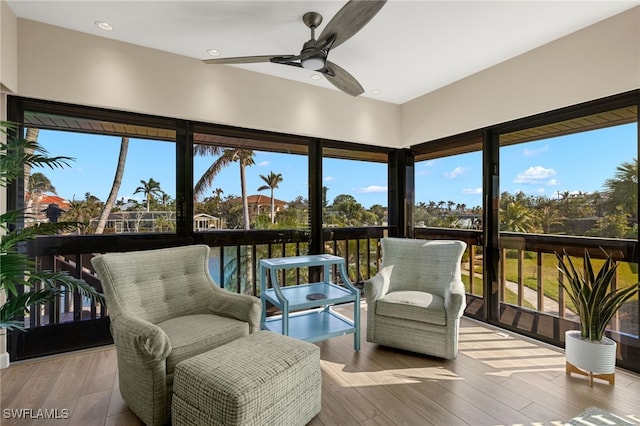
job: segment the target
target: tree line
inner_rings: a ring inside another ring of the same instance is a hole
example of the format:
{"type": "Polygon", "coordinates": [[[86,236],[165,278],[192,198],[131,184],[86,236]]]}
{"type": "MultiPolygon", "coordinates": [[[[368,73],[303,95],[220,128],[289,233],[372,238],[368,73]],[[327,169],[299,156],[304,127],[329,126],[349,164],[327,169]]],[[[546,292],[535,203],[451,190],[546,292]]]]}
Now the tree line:
{"type": "MultiPolygon", "coordinates": [[[[500,230],[505,231],[536,233],[582,235],[621,238],[637,238],[638,159],[619,165],[613,177],[604,181],[603,190],[591,193],[579,192],[558,192],[552,197],[503,192],[500,197],[500,230]]],[[[274,204],[276,191],[285,178],[282,174],[272,171],[267,175],[260,175],[263,185],[256,187],[257,191],[269,190],[270,212],[250,215],[247,196],[246,168],[255,164],[253,150],[242,148],[227,148],[211,145],[198,144],[194,148],[194,156],[213,156],[213,161],[194,185],[194,213],[204,213],[223,219],[226,227],[231,229],[272,228],[306,228],[308,224],[309,202],[301,195],[287,202],[287,208],[277,211],[274,204]],[[234,163],[238,165],[240,189],[241,195],[225,195],[221,188],[211,189],[219,172],[234,163]],[[212,195],[204,196],[211,191],[212,195]]],[[[61,220],[78,222],[84,233],[102,233],[110,213],[116,211],[162,210],[175,212],[175,200],[171,199],[155,179],[142,180],[132,195],[143,194],[144,204],[131,199],[127,202],[117,197],[125,167],[129,140],[124,136],[121,140],[119,159],[110,193],[105,203],[87,192],[82,200],[72,200],[70,208],[62,215],[61,220]]],[[[323,187],[322,209],[324,225],[329,227],[362,226],[380,226],[386,224],[387,208],[379,204],[366,208],[351,194],[339,194],[329,203],[327,187],[323,187]]],[[[422,226],[459,227],[461,217],[482,217],[482,206],[470,207],[463,203],[441,200],[415,203],[413,222],[422,226]]],[[[55,187],[42,172],[25,171],[25,189],[35,200],[45,192],[55,193],[55,187]]],[[[28,138],[37,139],[37,131],[26,134],[28,138]]]]}

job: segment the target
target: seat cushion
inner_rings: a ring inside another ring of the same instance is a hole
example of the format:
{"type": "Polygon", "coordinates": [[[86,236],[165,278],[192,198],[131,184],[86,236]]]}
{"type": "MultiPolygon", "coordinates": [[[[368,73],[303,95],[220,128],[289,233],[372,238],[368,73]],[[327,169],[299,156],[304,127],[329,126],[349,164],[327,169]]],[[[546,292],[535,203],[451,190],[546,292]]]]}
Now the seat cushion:
{"type": "Polygon", "coordinates": [[[172,349],[167,359],[167,373],[168,379],[172,377],[175,367],[179,362],[225,344],[249,334],[249,323],[225,317],[208,314],[198,314],[173,318],[157,324],[168,336],[172,349]]]}
{"type": "Polygon", "coordinates": [[[446,325],[446,312],[444,308],[444,301],[442,297],[425,292],[417,291],[395,291],[386,294],[376,302],[375,314],[379,315],[414,321],[422,322],[444,326],[446,325]]]}

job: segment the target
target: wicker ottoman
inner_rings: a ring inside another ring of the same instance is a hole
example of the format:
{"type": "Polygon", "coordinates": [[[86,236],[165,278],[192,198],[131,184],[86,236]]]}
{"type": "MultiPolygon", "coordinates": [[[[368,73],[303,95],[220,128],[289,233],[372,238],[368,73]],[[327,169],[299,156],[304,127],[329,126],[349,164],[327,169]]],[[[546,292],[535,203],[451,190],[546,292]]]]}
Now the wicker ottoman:
{"type": "Polygon", "coordinates": [[[321,409],[321,377],[319,348],[313,344],[268,331],[260,331],[179,363],[175,369],[172,404],[172,425],[225,425],[306,425],[321,409]]]}

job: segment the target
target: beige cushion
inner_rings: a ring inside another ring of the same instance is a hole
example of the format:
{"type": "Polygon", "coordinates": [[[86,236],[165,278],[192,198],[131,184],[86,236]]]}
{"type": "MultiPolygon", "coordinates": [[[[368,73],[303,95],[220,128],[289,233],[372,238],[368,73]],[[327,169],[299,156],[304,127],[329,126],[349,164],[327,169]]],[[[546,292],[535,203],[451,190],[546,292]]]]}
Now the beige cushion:
{"type": "Polygon", "coordinates": [[[395,291],[387,294],[377,301],[376,308],[376,314],[379,315],[392,317],[414,321],[423,322],[444,326],[446,323],[446,312],[444,308],[444,302],[442,297],[425,292],[413,291],[395,291]]]}
{"type": "Polygon", "coordinates": [[[247,323],[224,317],[200,314],[173,318],[157,324],[168,336],[172,346],[172,350],[166,360],[167,375],[172,375],[177,363],[198,354],[245,336],[249,334],[249,327],[247,323]]]}

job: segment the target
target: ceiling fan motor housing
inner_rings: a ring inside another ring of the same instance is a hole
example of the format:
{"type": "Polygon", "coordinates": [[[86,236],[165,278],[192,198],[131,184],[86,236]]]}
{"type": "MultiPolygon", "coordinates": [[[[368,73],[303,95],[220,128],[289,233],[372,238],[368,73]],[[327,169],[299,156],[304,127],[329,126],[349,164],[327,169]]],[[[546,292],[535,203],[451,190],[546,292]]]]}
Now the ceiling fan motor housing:
{"type": "MultiPolygon", "coordinates": [[[[319,50],[318,52],[307,58],[301,60],[301,64],[303,68],[307,69],[316,70],[320,70],[325,67],[325,64],[327,55],[325,51],[319,50]]],[[[315,39],[311,39],[304,44],[302,49],[301,54],[304,54],[310,51],[313,51],[317,49],[317,43],[315,39]]]]}

